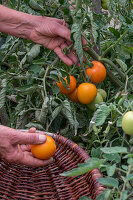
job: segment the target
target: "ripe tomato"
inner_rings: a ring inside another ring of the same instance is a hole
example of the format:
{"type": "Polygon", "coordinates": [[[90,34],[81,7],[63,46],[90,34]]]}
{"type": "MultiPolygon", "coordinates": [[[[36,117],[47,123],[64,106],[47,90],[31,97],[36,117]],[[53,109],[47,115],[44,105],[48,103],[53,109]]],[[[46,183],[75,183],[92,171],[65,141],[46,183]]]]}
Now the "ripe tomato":
{"type": "Polygon", "coordinates": [[[106,91],[100,88],[99,90],[98,88],[98,91],[101,95],[104,101],[106,100],[107,96],[107,95],[106,91]]]}
{"type": "Polygon", "coordinates": [[[84,104],[88,104],[92,102],[95,98],[97,94],[97,89],[95,85],[91,83],[83,83],[78,86],[77,95],[80,103],[84,104]]]}
{"type": "Polygon", "coordinates": [[[122,128],[125,133],[129,135],[133,135],[133,111],[129,111],[125,114],[124,115],[122,119],[122,128]]]}
{"type": "Polygon", "coordinates": [[[103,102],[103,99],[100,93],[98,92],[97,91],[97,95],[93,102],[87,105],[89,109],[92,109],[90,110],[95,111],[96,110],[96,106],[95,105],[100,103],[103,102]]]}
{"type": "MultiPolygon", "coordinates": [[[[60,92],[63,94],[68,94],[72,92],[76,87],[77,82],[76,81],[75,77],[70,75],[70,83],[68,87],[69,88],[65,88],[62,83],[60,79],[60,82],[56,82],[57,86],[60,88],[60,92]]],[[[64,78],[64,79],[67,85],[67,77],[64,78]]]]}
{"type": "Polygon", "coordinates": [[[110,2],[110,0],[102,0],[101,3],[102,8],[106,10],[108,10],[108,5],[110,2]]]}
{"type": "Polygon", "coordinates": [[[87,75],[90,77],[90,81],[96,84],[101,82],[105,79],[106,75],[106,70],[103,64],[97,61],[92,61],[93,65],[93,66],[87,69],[86,70],[87,75]]]}
{"type": "Polygon", "coordinates": [[[79,102],[77,94],[77,87],[72,93],[68,94],[69,99],[73,102],[77,102],[75,103],[79,102]]]}
{"type": "Polygon", "coordinates": [[[46,134],[47,139],[45,143],[36,145],[31,145],[31,151],[34,156],[39,159],[48,159],[53,156],[56,151],[56,146],[55,142],[53,138],[47,135],[46,134]]]}

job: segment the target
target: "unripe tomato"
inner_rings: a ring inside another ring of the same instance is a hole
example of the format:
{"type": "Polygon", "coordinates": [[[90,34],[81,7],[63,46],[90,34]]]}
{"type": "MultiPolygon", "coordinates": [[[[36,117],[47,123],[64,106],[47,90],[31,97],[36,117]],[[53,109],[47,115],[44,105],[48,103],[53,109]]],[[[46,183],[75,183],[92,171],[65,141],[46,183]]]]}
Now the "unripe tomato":
{"type": "Polygon", "coordinates": [[[68,94],[69,99],[73,102],[77,102],[75,103],[79,102],[77,94],[77,87],[72,93],[68,94]]]}
{"type": "Polygon", "coordinates": [[[122,128],[125,133],[129,135],[133,135],[133,111],[129,111],[125,114],[124,115],[122,119],[122,128]]]}
{"type": "MultiPolygon", "coordinates": [[[[62,83],[60,79],[59,78],[60,82],[56,82],[57,86],[60,88],[60,92],[63,94],[68,94],[72,92],[76,87],[77,82],[76,81],[75,77],[70,75],[70,83],[68,87],[69,88],[65,88],[62,83]]],[[[64,79],[67,85],[67,77],[64,78],[64,79]]]]}
{"type": "Polygon", "coordinates": [[[102,8],[106,10],[108,10],[108,5],[110,2],[110,0],[102,0],[101,3],[102,8]]]}
{"type": "Polygon", "coordinates": [[[36,145],[31,145],[31,151],[34,156],[39,159],[46,160],[44,159],[48,159],[54,155],[56,151],[56,145],[54,139],[50,136],[46,135],[47,139],[45,143],[36,145]]]}
{"type": "Polygon", "coordinates": [[[93,102],[87,105],[89,109],[92,109],[90,110],[95,111],[96,110],[96,106],[95,105],[100,103],[103,102],[103,99],[100,93],[98,92],[97,91],[97,95],[93,102]]]}
{"type": "Polygon", "coordinates": [[[95,98],[97,94],[97,89],[95,85],[91,83],[83,83],[79,85],[78,88],[77,94],[78,96],[79,102],[83,104],[88,104],[92,102],[95,98]]]}
{"type": "Polygon", "coordinates": [[[106,91],[100,88],[99,90],[98,88],[98,91],[101,95],[104,101],[106,100],[107,96],[107,95],[106,91]]]}
{"type": "Polygon", "coordinates": [[[93,65],[93,66],[87,69],[86,70],[87,75],[90,77],[90,81],[96,84],[102,82],[106,77],[106,70],[103,64],[97,61],[92,61],[93,65]]]}

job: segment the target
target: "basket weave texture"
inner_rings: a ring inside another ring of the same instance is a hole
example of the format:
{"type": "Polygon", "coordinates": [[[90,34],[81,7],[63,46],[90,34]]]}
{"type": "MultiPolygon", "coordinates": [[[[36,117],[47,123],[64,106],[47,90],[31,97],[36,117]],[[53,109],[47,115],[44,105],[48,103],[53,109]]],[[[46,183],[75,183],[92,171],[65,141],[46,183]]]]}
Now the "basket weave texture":
{"type": "Polygon", "coordinates": [[[82,163],[89,158],[88,154],[80,147],[75,143],[68,139],[60,135],[52,134],[50,135],[56,140],[57,150],[54,156],[54,162],[45,167],[41,167],[35,168],[22,166],[14,164],[10,164],[4,161],[0,160],[0,199],[3,200],[75,200],[82,196],[88,196],[92,199],[95,200],[98,195],[105,189],[100,183],[98,183],[97,179],[102,177],[102,176],[97,168],[83,175],[78,176],[74,177],[64,177],[59,174],[65,171],[68,171],[78,166],[79,163],[82,163]]]}

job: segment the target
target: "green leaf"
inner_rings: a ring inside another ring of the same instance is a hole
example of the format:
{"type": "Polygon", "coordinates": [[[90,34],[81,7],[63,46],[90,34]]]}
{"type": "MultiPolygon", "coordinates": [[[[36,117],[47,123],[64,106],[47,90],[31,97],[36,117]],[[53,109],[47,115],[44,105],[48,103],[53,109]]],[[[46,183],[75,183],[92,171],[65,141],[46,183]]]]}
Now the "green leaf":
{"type": "Polygon", "coordinates": [[[121,69],[125,72],[127,71],[127,66],[122,60],[118,59],[116,59],[116,62],[120,65],[121,69]]]}
{"type": "Polygon", "coordinates": [[[102,162],[100,159],[95,158],[91,158],[89,159],[88,159],[87,163],[84,163],[80,164],[78,168],[73,169],[67,172],[65,172],[59,175],[66,176],[76,176],[81,175],[90,171],[96,168],[100,168],[99,167],[102,162]]]}
{"type": "Polygon", "coordinates": [[[24,126],[29,129],[33,127],[34,127],[38,130],[44,130],[43,126],[39,123],[37,122],[31,122],[26,125],[24,126]]]}
{"type": "Polygon", "coordinates": [[[128,182],[129,181],[133,180],[133,174],[129,174],[127,177],[128,182]]]}
{"type": "Polygon", "coordinates": [[[92,121],[94,121],[96,126],[101,126],[103,124],[110,113],[111,112],[111,108],[106,105],[107,104],[102,104],[97,110],[94,114],[93,119],[92,117],[92,121]]]}
{"type": "Polygon", "coordinates": [[[118,180],[111,177],[108,177],[104,178],[99,178],[98,181],[100,183],[108,187],[114,188],[112,187],[118,188],[119,183],[118,180]]]}
{"type": "Polygon", "coordinates": [[[126,147],[122,147],[116,146],[114,147],[109,147],[101,148],[101,151],[104,153],[110,154],[121,153],[127,153],[127,148],[126,147]]]}
{"type": "Polygon", "coordinates": [[[62,105],[61,105],[57,107],[56,107],[54,111],[52,113],[52,120],[54,120],[61,111],[62,109],[62,105]]]}
{"type": "Polygon", "coordinates": [[[100,151],[100,147],[99,147],[96,149],[93,147],[91,151],[91,157],[94,157],[99,158],[101,153],[100,151]]]}
{"type": "Polygon", "coordinates": [[[40,51],[40,45],[37,44],[33,46],[27,54],[28,60],[30,62],[39,55],[40,51]]]}
{"type": "Polygon", "coordinates": [[[43,11],[44,9],[34,0],[30,0],[29,2],[29,6],[33,9],[43,11]]]}
{"type": "Polygon", "coordinates": [[[103,154],[103,158],[104,158],[109,161],[116,161],[114,162],[118,163],[122,160],[121,159],[120,155],[116,153],[117,154],[103,154]]]}
{"type": "Polygon", "coordinates": [[[128,154],[124,156],[123,159],[129,158],[133,158],[133,154],[128,154]]]}
{"type": "Polygon", "coordinates": [[[2,88],[0,91],[0,108],[2,108],[4,106],[5,102],[6,93],[7,87],[7,80],[5,79],[1,80],[3,81],[0,80],[1,83],[0,88],[2,88]]]}
{"type": "Polygon", "coordinates": [[[122,116],[118,117],[116,124],[117,127],[122,127],[122,116]]]}
{"type": "Polygon", "coordinates": [[[108,176],[113,176],[115,172],[116,168],[116,164],[115,164],[111,166],[107,166],[106,170],[107,168],[107,171],[108,176]]]}
{"type": "Polygon", "coordinates": [[[75,23],[72,25],[71,33],[73,34],[74,42],[74,49],[75,49],[81,64],[83,63],[83,50],[82,46],[81,33],[81,24],[75,23]]]}
{"type": "Polygon", "coordinates": [[[75,128],[75,135],[77,135],[77,131],[79,124],[75,117],[74,118],[70,103],[68,100],[64,100],[62,103],[63,107],[63,111],[62,109],[64,115],[65,115],[69,122],[72,126],[73,127],[75,128]]]}
{"type": "Polygon", "coordinates": [[[96,199],[97,200],[112,200],[110,199],[111,191],[110,189],[105,189],[101,194],[100,193],[96,199]]]}

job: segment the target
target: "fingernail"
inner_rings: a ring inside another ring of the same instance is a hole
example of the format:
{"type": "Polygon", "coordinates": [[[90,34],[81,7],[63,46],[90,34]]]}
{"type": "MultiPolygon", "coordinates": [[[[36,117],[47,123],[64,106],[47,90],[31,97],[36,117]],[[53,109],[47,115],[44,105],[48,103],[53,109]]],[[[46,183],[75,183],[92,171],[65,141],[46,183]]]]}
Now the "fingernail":
{"type": "Polygon", "coordinates": [[[42,135],[39,135],[39,141],[41,142],[45,142],[46,140],[46,136],[42,135]]]}

